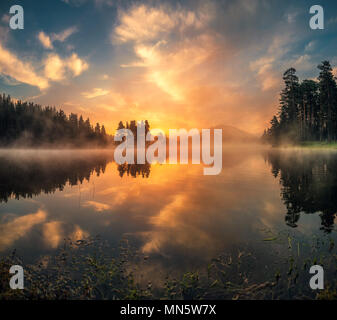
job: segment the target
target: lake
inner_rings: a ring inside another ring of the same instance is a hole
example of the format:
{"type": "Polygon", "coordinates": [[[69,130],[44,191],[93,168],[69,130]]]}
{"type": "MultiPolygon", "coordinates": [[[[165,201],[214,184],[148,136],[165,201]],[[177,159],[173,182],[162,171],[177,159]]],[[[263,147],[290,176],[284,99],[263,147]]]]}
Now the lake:
{"type": "MultiPolygon", "coordinates": [[[[289,149],[278,150],[259,146],[247,146],[237,147],[223,146],[223,170],[218,176],[203,176],[203,165],[146,165],[118,166],[113,160],[113,150],[0,150],[0,256],[6,256],[15,249],[25,263],[32,263],[57,251],[63,244],[65,238],[76,240],[98,235],[113,247],[126,238],[138,252],[144,255],[144,260],[137,270],[136,278],[141,282],[152,281],[155,287],[164,282],[166,276],[178,277],[185,272],[204,270],[215,257],[230,257],[231,264],[238,264],[238,257],[255,255],[255,262],[243,263],[239,273],[249,279],[248,274],[252,273],[256,281],[263,282],[273,277],[276,269],[288,271],[289,257],[301,258],[301,263],[311,258],[332,257],[335,238],[334,220],[337,210],[337,151],[289,149]]],[[[297,269],[303,283],[310,278],[310,274],[297,263],[297,269]]]]}

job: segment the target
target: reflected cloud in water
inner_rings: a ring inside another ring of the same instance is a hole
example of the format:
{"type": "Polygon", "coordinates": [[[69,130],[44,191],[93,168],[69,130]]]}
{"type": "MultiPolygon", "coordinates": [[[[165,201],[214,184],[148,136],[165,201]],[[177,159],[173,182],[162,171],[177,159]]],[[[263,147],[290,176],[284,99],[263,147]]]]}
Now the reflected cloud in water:
{"type": "Polygon", "coordinates": [[[47,253],[61,245],[64,238],[78,239],[88,235],[100,235],[114,245],[126,234],[140,250],[153,257],[153,265],[164,268],[186,268],[204,263],[222,251],[230,249],[243,243],[258,244],[264,236],[262,229],[277,229],[288,228],[284,222],[291,226],[298,225],[296,230],[308,234],[319,234],[320,225],[326,230],[332,230],[336,203],[334,196],[336,188],[336,175],[333,171],[337,164],[336,154],[323,154],[312,157],[299,154],[244,148],[225,148],[223,155],[223,172],[217,176],[203,176],[203,165],[118,165],[113,162],[113,153],[100,151],[58,151],[21,154],[0,152],[0,175],[1,179],[0,196],[3,202],[0,206],[0,229],[4,230],[31,217],[32,212],[45,212],[32,223],[23,223],[28,227],[14,236],[0,232],[0,251],[9,250],[15,247],[32,257],[47,253]],[[317,213],[299,220],[300,212],[317,213]]]}

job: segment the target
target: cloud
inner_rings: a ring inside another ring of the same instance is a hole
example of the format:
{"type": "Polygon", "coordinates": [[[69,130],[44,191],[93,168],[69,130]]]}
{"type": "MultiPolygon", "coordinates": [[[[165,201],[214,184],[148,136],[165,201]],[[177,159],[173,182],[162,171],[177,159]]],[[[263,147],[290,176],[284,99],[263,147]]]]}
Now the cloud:
{"type": "Polygon", "coordinates": [[[81,206],[86,207],[92,207],[95,211],[100,212],[102,212],[110,209],[111,207],[110,205],[103,203],[95,201],[87,201],[81,206]]]}
{"type": "Polygon", "coordinates": [[[82,5],[88,1],[86,0],[63,0],[61,1],[71,6],[78,7],[82,5]]]}
{"type": "Polygon", "coordinates": [[[79,241],[77,240],[82,240],[88,237],[89,235],[89,233],[83,230],[77,225],[75,225],[74,230],[69,236],[70,239],[74,242],[79,241]]]}
{"type": "Polygon", "coordinates": [[[33,86],[37,86],[40,90],[46,89],[49,85],[47,79],[36,74],[32,65],[28,62],[21,61],[17,56],[6,49],[0,44],[0,72],[16,80],[33,86]]]}
{"type": "MultiPolygon", "coordinates": [[[[80,7],[90,1],[88,0],[60,0],[63,2],[71,6],[76,7],[80,7]]],[[[115,4],[115,0],[90,0],[98,7],[102,7],[100,6],[106,5],[111,7],[112,6],[115,4]]]]}
{"type": "Polygon", "coordinates": [[[90,235],[90,234],[83,230],[77,225],[75,225],[73,231],[69,233],[65,232],[65,227],[63,223],[59,221],[50,221],[52,222],[48,222],[43,225],[43,236],[45,244],[50,247],[54,249],[58,247],[64,240],[66,238],[70,239],[73,241],[82,240],[90,235]]]}
{"type": "Polygon", "coordinates": [[[51,40],[49,36],[47,35],[42,31],[40,33],[39,31],[38,38],[39,40],[43,46],[44,47],[47,49],[53,49],[52,41],[51,40]]]}
{"type": "MultiPolygon", "coordinates": [[[[255,83],[254,75],[247,67],[250,56],[245,56],[247,47],[242,54],[228,35],[228,31],[219,32],[214,26],[218,18],[223,17],[215,3],[200,2],[195,6],[185,9],[180,6],[169,5],[152,7],[142,4],[120,12],[118,22],[113,33],[113,44],[133,48],[134,56],[128,61],[123,60],[120,66],[124,68],[131,68],[132,80],[127,82],[127,94],[122,91],[123,99],[127,101],[128,111],[138,115],[139,119],[146,118],[154,125],[165,129],[179,126],[190,127],[215,125],[218,118],[223,120],[227,124],[235,125],[242,124],[242,118],[252,113],[252,109],[256,107],[258,99],[246,92],[251,90],[250,82],[255,83]],[[248,90],[242,90],[244,85],[248,90]],[[239,108],[245,104],[246,108],[239,108]],[[175,116],[180,113],[179,119],[175,116]]],[[[252,16],[256,10],[256,1],[249,6],[242,0],[239,7],[252,16]]],[[[256,130],[256,118],[249,116],[246,122],[245,129],[254,125],[256,130]]],[[[116,103],[115,107],[121,117],[127,118],[121,106],[116,103]]],[[[265,82],[265,88],[274,87],[276,82],[276,78],[269,83],[265,82]]]]}
{"type": "Polygon", "coordinates": [[[329,19],[327,23],[329,24],[333,24],[337,23],[337,17],[335,17],[330,19],[329,19]]]}
{"type": "Polygon", "coordinates": [[[51,53],[53,54],[49,54],[44,63],[45,67],[44,71],[47,78],[54,81],[60,81],[66,78],[67,73],[70,73],[73,77],[79,76],[83,72],[88,69],[89,66],[87,62],[80,58],[78,56],[75,52],[69,57],[64,59],[60,58],[57,54],[51,53]]]}
{"type": "Polygon", "coordinates": [[[257,77],[260,81],[261,83],[262,91],[266,91],[274,88],[278,86],[280,82],[279,78],[273,71],[273,63],[275,62],[275,58],[271,57],[263,57],[259,59],[250,63],[250,67],[252,71],[256,71],[257,77]]]}
{"type": "Polygon", "coordinates": [[[4,14],[1,18],[1,22],[5,23],[3,24],[8,24],[10,20],[10,15],[6,14],[4,14]]]}
{"type": "Polygon", "coordinates": [[[67,40],[70,36],[78,31],[77,27],[73,26],[73,27],[68,28],[63,31],[59,33],[52,33],[51,36],[52,41],[58,41],[63,42],[67,40]]]}
{"type": "MultiPolygon", "coordinates": [[[[64,80],[68,76],[73,77],[77,77],[90,67],[89,65],[85,60],[80,58],[76,53],[72,53],[68,58],[62,58],[54,52],[47,55],[43,62],[44,74],[40,76],[35,70],[39,67],[34,65],[28,61],[23,61],[20,59],[13,53],[0,44],[0,73],[7,83],[15,84],[22,83],[37,87],[41,90],[47,89],[49,86],[49,80],[56,81],[64,80]]],[[[42,31],[39,35],[40,42],[46,47],[52,48],[51,42],[50,42],[48,37],[42,31]]]]}
{"type": "Polygon", "coordinates": [[[256,60],[250,61],[250,69],[256,73],[255,77],[260,81],[262,91],[265,91],[275,89],[279,87],[281,82],[280,72],[280,68],[287,68],[295,65],[299,68],[307,65],[308,57],[307,55],[289,58],[290,45],[294,40],[290,33],[284,33],[286,34],[274,36],[271,41],[267,46],[266,54],[263,55],[256,60]]]}
{"type": "Polygon", "coordinates": [[[0,241],[0,251],[2,251],[9,247],[16,241],[23,237],[36,225],[41,223],[45,221],[47,215],[45,211],[39,210],[35,213],[33,213],[22,216],[16,218],[11,221],[4,224],[0,224],[0,232],[1,236],[0,241]]]}
{"type": "Polygon", "coordinates": [[[296,56],[293,62],[291,60],[290,64],[291,64],[297,69],[302,71],[311,70],[312,70],[314,64],[313,63],[311,60],[311,56],[307,54],[305,54],[297,57],[296,56]]]}
{"type": "MultiPolygon", "coordinates": [[[[311,45],[305,46],[314,39],[300,28],[293,28],[302,16],[295,17],[296,8],[287,4],[275,6],[264,0],[239,0],[235,1],[191,1],[185,2],[131,1],[121,6],[119,1],[115,2],[118,12],[110,34],[114,55],[105,55],[104,61],[98,62],[106,68],[102,71],[92,69],[88,74],[92,81],[102,82],[93,86],[85,82],[84,87],[72,86],[67,89],[63,87],[55,86],[55,91],[48,91],[48,98],[59,104],[69,101],[83,108],[84,112],[95,108],[96,121],[108,121],[108,125],[114,128],[116,124],[106,119],[106,113],[111,118],[129,119],[130,112],[138,119],[148,119],[152,125],[165,129],[175,127],[207,127],[220,121],[255,133],[262,131],[277,108],[278,96],[282,83],[282,72],[292,66],[304,71],[315,57],[314,52],[318,47],[311,51],[311,45]],[[103,73],[115,75],[103,83],[103,73]]],[[[62,56],[50,61],[50,76],[57,80],[78,74],[89,66],[74,54],[70,68],[69,56],[62,56]]],[[[95,3],[108,3],[109,1],[87,0],[87,4],[83,10],[92,10],[95,3]]],[[[57,38],[65,41],[71,32],[64,32],[64,36],[57,38]]],[[[68,1],[68,3],[78,5],[85,1],[68,1]]],[[[48,34],[54,46],[53,39],[53,34],[48,34]]],[[[72,45],[69,40],[64,46],[72,45]]],[[[67,52],[74,52],[72,48],[67,52]]]]}
{"type": "Polygon", "coordinates": [[[337,77],[337,67],[334,67],[332,70],[333,75],[336,77],[337,77]]]}
{"type": "Polygon", "coordinates": [[[64,61],[56,54],[50,54],[45,61],[45,76],[49,79],[53,80],[54,81],[59,81],[64,79],[65,77],[66,66],[64,61]]]}
{"type": "Polygon", "coordinates": [[[196,12],[180,8],[175,9],[169,6],[151,7],[142,4],[133,6],[127,11],[123,11],[119,13],[119,23],[114,30],[113,39],[122,42],[129,42],[133,43],[134,52],[139,60],[126,64],[122,64],[121,67],[141,67],[145,68],[145,80],[154,84],[170,96],[175,101],[183,100],[186,95],[185,89],[189,81],[187,75],[193,73],[194,81],[196,75],[195,70],[211,56],[216,45],[214,38],[207,30],[208,23],[211,19],[212,9],[206,6],[201,7],[196,12]],[[172,35],[177,33],[181,36],[179,39],[172,38],[172,35]]]}
{"type": "Polygon", "coordinates": [[[89,64],[84,60],[78,57],[79,56],[75,53],[73,53],[67,60],[66,62],[67,66],[71,71],[74,77],[78,76],[82,73],[89,68],[89,64]]]}
{"type": "Polygon", "coordinates": [[[17,81],[11,77],[4,74],[1,74],[0,72],[0,77],[2,81],[6,84],[10,86],[15,86],[20,84],[21,83],[17,81]]]}
{"type": "Polygon", "coordinates": [[[198,80],[197,70],[211,55],[216,45],[211,37],[205,34],[193,39],[186,39],[175,45],[166,45],[166,42],[162,41],[153,46],[145,45],[137,45],[135,48],[136,55],[141,59],[143,64],[147,69],[146,79],[155,84],[161,89],[172,97],[175,101],[183,100],[186,95],[186,89],[190,88],[197,84],[198,80]],[[186,75],[191,74],[190,78],[186,75]],[[167,68],[168,64],[171,67],[167,68]]]}
{"type": "Polygon", "coordinates": [[[62,227],[62,223],[58,221],[50,221],[52,222],[45,223],[43,227],[43,234],[44,240],[47,245],[52,248],[57,248],[58,246],[64,238],[64,235],[62,227]]]}
{"type": "Polygon", "coordinates": [[[95,98],[101,96],[107,95],[110,91],[108,90],[103,89],[99,88],[95,88],[88,92],[83,92],[82,94],[85,98],[90,99],[95,98]]]}
{"type": "Polygon", "coordinates": [[[316,46],[316,42],[315,41],[311,41],[306,45],[304,50],[307,51],[312,51],[314,50],[316,46]]]}
{"type": "Polygon", "coordinates": [[[66,41],[71,35],[78,31],[77,27],[74,26],[67,29],[59,33],[53,33],[50,35],[48,35],[42,31],[38,33],[38,38],[44,48],[49,49],[53,49],[53,42],[57,41],[62,42],[66,41]]]}
{"type": "Polygon", "coordinates": [[[295,22],[296,20],[297,15],[298,17],[299,12],[293,12],[286,14],[286,17],[289,24],[291,24],[295,22]]]}
{"type": "Polygon", "coordinates": [[[113,39],[116,38],[122,42],[132,41],[141,42],[152,40],[160,36],[161,34],[170,32],[174,30],[182,32],[190,27],[200,29],[209,21],[209,15],[206,10],[202,11],[202,10],[197,13],[183,9],[179,10],[174,10],[169,7],[165,7],[153,8],[142,4],[133,6],[129,11],[120,12],[119,17],[119,25],[114,29],[113,39]]]}

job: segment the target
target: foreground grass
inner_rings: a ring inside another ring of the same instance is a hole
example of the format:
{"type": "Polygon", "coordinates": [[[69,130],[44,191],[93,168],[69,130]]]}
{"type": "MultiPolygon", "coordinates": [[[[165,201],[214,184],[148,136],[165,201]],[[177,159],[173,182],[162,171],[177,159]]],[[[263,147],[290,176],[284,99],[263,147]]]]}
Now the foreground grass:
{"type": "Polygon", "coordinates": [[[177,277],[165,276],[161,284],[144,283],[136,280],[134,265],[138,265],[138,269],[142,270],[142,265],[148,263],[149,258],[143,256],[132,249],[126,240],[122,241],[117,251],[117,255],[112,253],[111,247],[108,251],[107,246],[100,238],[85,239],[76,242],[66,241],[56,256],[42,259],[33,265],[24,265],[14,253],[10,256],[0,260],[0,300],[9,300],[22,299],[26,300],[89,299],[117,299],[126,300],[169,299],[284,299],[337,299],[335,278],[337,257],[333,240],[320,241],[314,240],[312,244],[305,246],[295,239],[285,234],[277,234],[261,240],[266,248],[272,245],[274,254],[269,263],[263,259],[266,251],[257,252],[251,251],[248,247],[235,250],[212,259],[204,270],[186,272],[177,277]],[[308,284],[310,279],[309,268],[315,264],[323,265],[325,272],[325,277],[330,277],[329,286],[324,290],[318,293],[310,289],[308,284]],[[10,290],[9,285],[9,267],[15,264],[23,265],[25,272],[25,290],[10,290]],[[287,253],[286,257],[277,255],[285,248],[287,253]],[[320,253],[322,247],[328,248],[328,254],[320,253]],[[302,252],[303,248],[310,251],[310,257],[302,252]]]}

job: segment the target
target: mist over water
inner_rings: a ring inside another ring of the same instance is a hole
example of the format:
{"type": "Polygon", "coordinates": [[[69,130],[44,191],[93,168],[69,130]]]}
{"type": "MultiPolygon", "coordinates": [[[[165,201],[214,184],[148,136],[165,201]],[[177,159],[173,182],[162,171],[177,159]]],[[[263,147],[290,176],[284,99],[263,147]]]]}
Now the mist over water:
{"type": "Polygon", "coordinates": [[[273,261],[269,245],[262,241],[271,233],[285,232],[309,242],[314,237],[321,239],[335,236],[334,220],[337,209],[337,152],[290,149],[273,149],[242,146],[238,147],[223,147],[223,170],[218,176],[203,176],[203,165],[149,165],[119,165],[113,162],[113,150],[0,150],[0,255],[6,255],[15,248],[27,263],[51,254],[61,246],[65,238],[76,240],[91,236],[99,235],[113,246],[118,244],[121,238],[127,237],[140,252],[150,258],[141,272],[155,279],[167,273],[177,274],[188,270],[202,268],[213,258],[220,254],[248,246],[261,253],[263,263],[267,264],[273,261]]]}

